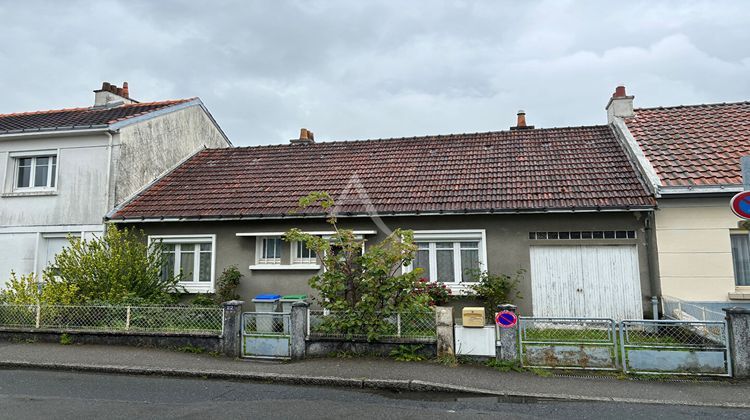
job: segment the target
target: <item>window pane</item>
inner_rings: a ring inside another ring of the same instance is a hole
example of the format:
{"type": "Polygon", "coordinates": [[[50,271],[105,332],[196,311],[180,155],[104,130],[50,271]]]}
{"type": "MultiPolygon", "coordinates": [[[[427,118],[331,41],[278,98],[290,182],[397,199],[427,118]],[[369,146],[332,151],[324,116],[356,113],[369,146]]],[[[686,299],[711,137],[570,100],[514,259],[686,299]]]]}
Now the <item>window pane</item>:
{"type": "Polygon", "coordinates": [[[49,157],[36,157],[36,163],[34,179],[34,187],[43,187],[47,186],[47,182],[49,170],[49,157]]]}
{"type": "Polygon", "coordinates": [[[166,260],[164,263],[164,266],[162,270],[162,278],[165,280],[174,276],[175,262],[174,245],[172,245],[172,251],[165,250],[166,260]]]}
{"type": "Polygon", "coordinates": [[[748,234],[738,234],[736,235],[731,235],[731,242],[735,276],[736,286],[750,286],[750,240],[748,234]]]}
{"type": "Polygon", "coordinates": [[[305,242],[299,241],[296,244],[296,255],[297,259],[302,260],[315,260],[316,256],[315,252],[308,248],[305,242]]]}
{"type": "Polygon", "coordinates": [[[211,252],[200,252],[199,269],[199,276],[198,281],[203,282],[210,282],[211,278],[211,252]]]}
{"type": "Polygon", "coordinates": [[[56,156],[52,156],[51,159],[50,172],[51,170],[50,179],[50,187],[55,187],[56,183],[56,164],[57,160],[56,156]]]}
{"type": "Polygon", "coordinates": [[[437,281],[444,282],[455,282],[454,261],[454,253],[452,249],[439,249],[436,251],[437,267],[437,281]]]}
{"type": "Polygon", "coordinates": [[[26,187],[30,187],[31,173],[31,158],[23,158],[18,160],[18,175],[17,182],[16,186],[20,188],[26,187]]]}
{"type": "Polygon", "coordinates": [[[212,248],[212,244],[208,243],[202,243],[204,244],[200,244],[200,251],[203,252],[210,252],[212,248]]]}
{"type": "Polygon", "coordinates": [[[461,249],[461,262],[462,282],[470,282],[475,280],[474,277],[479,269],[479,250],[469,250],[461,249]]]}
{"type": "Polygon", "coordinates": [[[184,281],[194,281],[194,261],[195,255],[194,250],[195,246],[192,244],[181,244],[181,251],[180,255],[181,259],[180,264],[180,268],[182,277],[181,280],[184,281]]]}
{"type": "Polygon", "coordinates": [[[479,243],[477,242],[461,242],[460,245],[461,249],[478,249],[479,245],[479,243]]]}
{"type": "Polygon", "coordinates": [[[436,244],[436,248],[442,248],[453,249],[453,243],[451,242],[437,242],[436,244]]]}
{"type": "Polygon", "coordinates": [[[415,260],[414,258],[413,264],[414,268],[422,268],[423,271],[420,277],[430,279],[429,258],[429,249],[419,249],[416,253],[415,260]]]}

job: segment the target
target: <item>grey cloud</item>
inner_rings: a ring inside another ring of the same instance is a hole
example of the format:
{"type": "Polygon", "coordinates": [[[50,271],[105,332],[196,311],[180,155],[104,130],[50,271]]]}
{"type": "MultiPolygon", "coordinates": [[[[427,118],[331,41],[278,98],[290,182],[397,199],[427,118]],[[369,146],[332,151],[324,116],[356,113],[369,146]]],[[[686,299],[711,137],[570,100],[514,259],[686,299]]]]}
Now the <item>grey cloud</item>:
{"type": "Polygon", "coordinates": [[[744,100],[750,98],[750,31],[746,31],[750,8],[744,1],[642,1],[620,2],[598,1],[305,1],[0,1],[0,35],[6,41],[0,52],[0,113],[86,105],[92,101],[92,90],[105,80],[117,83],[128,79],[135,97],[142,100],[200,96],[236,145],[286,142],[303,126],[313,129],[320,140],[386,137],[505,129],[513,124],[517,108],[526,109],[530,123],[543,127],[604,123],[603,108],[616,83],[625,83],[639,106],[744,100]]]}

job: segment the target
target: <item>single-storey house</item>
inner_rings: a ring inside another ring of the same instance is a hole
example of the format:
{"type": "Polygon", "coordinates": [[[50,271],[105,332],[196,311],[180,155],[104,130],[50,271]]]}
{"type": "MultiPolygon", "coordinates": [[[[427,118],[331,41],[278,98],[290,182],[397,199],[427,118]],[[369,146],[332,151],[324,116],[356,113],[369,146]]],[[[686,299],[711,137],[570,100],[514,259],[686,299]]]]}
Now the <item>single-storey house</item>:
{"type": "Polygon", "coordinates": [[[307,129],[289,144],[202,150],[107,216],[111,223],[143,229],[151,240],[162,240],[170,252],[169,272],[183,272],[183,286],[192,293],[211,293],[218,276],[226,266],[236,265],[244,275],[238,292],[245,301],[260,293],[311,293],[307,280],[322,268],[304,244],[283,242],[282,234],[293,227],[324,236],[332,232],[320,207],[296,212],[299,198],[315,191],[326,191],[336,200],[339,223],[374,244],[395,228],[412,229],[419,248],[414,265],[424,268],[426,279],[446,283],[456,295],[467,294],[473,280],[466,271],[476,268],[498,274],[525,270],[524,280],[519,286],[522,299],[517,301],[521,314],[541,316],[573,316],[639,318],[650,311],[649,301],[656,288],[648,260],[655,199],[610,125],[540,129],[525,125],[524,113],[519,112],[519,124],[507,131],[354,141],[315,142],[307,129]]]}
{"type": "Polygon", "coordinates": [[[707,104],[649,108],[633,108],[633,96],[626,95],[624,87],[619,87],[608,106],[610,122],[657,198],[659,210],[655,214],[655,257],[652,265],[661,285],[661,295],[693,302],[718,311],[723,307],[750,305],[750,236],[747,228],[729,207],[731,197],[743,189],[740,165],[740,157],[750,155],[750,102],[707,104]]]}

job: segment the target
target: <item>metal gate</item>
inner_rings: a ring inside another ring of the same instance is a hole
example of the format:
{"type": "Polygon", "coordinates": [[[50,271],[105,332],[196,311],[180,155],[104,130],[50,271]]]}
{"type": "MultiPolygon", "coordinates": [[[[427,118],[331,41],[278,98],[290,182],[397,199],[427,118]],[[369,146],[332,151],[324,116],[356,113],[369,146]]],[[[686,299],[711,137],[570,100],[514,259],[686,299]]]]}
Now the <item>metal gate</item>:
{"type": "Polygon", "coordinates": [[[242,356],[248,358],[279,359],[289,359],[291,355],[290,313],[270,312],[247,312],[242,314],[242,356]]]}
{"type": "Polygon", "coordinates": [[[624,373],[654,374],[732,376],[732,370],[728,339],[727,326],[726,321],[648,320],[625,320],[621,322],[620,339],[624,373]]]}
{"type": "Polygon", "coordinates": [[[524,367],[539,368],[605,370],[618,370],[618,365],[616,324],[614,320],[605,318],[561,318],[519,317],[519,348],[521,363],[524,367]]]}

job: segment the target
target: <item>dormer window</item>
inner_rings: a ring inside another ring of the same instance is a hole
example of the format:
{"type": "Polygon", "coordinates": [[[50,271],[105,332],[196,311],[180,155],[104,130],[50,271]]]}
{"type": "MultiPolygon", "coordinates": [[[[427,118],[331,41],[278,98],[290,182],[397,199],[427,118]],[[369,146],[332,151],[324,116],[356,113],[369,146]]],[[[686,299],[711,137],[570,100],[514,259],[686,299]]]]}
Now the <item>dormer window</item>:
{"type": "Polygon", "coordinates": [[[16,164],[16,172],[14,189],[19,190],[46,189],[55,189],[57,178],[57,155],[45,155],[43,156],[20,156],[15,158],[16,164]]]}

